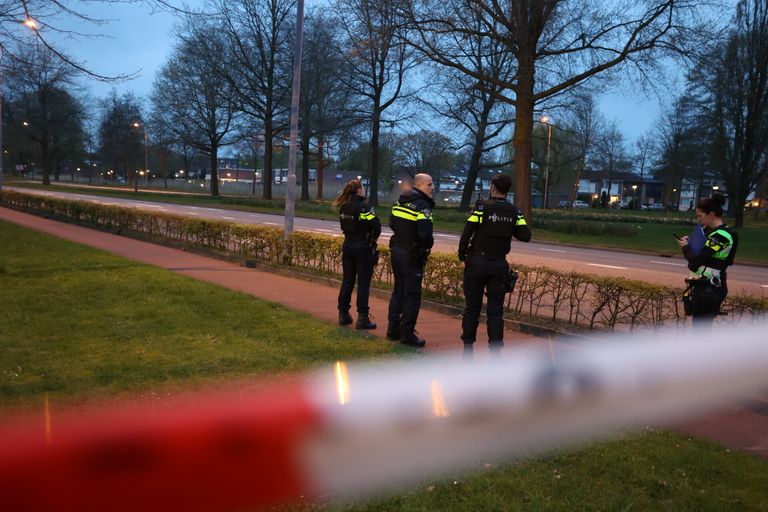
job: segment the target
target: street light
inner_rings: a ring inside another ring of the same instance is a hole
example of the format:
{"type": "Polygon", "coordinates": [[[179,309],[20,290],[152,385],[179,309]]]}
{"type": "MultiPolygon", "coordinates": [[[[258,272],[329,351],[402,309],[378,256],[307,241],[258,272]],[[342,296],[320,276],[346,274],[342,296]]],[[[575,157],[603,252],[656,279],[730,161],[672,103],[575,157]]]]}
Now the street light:
{"type": "Polygon", "coordinates": [[[636,184],[634,185],[631,186],[631,187],[633,191],[633,209],[637,209],[636,196],[636,191],[638,187],[636,184]]]}
{"type": "Polygon", "coordinates": [[[546,115],[541,115],[540,122],[546,125],[548,134],[547,137],[547,148],[546,157],[545,176],[544,193],[543,208],[547,210],[548,200],[548,186],[549,172],[550,158],[551,142],[552,126],[550,123],[551,119],[552,118],[546,115]]]}

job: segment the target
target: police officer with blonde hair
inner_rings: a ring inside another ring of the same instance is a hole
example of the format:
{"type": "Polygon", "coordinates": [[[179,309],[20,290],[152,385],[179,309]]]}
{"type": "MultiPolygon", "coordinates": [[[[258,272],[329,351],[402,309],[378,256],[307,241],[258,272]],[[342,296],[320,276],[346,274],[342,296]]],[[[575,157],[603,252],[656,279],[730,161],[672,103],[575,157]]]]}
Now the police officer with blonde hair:
{"type": "Polygon", "coordinates": [[[422,347],[426,344],[425,340],[416,335],[415,328],[421,304],[421,291],[425,265],[434,242],[432,220],[432,210],[435,204],[432,198],[434,190],[433,179],[428,174],[420,173],[414,177],[413,187],[402,194],[393,205],[389,225],[394,233],[390,240],[392,269],[394,276],[394,288],[389,305],[387,339],[398,340],[403,344],[415,347],[422,347]]]}
{"type": "Polygon", "coordinates": [[[471,215],[467,220],[459,242],[458,257],[465,265],[463,285],[466,305],[462,321],[462,338],[466,357],[471,355],[478,327],[484,291],[487,295],[487,330],[490,350],[497,353],[503,346],[503,304],[509,270],[506,255],[510,250],[512,236],[522,242],[529,242],[532,235],[522,212],[512,204],[506,201],[506,197],[511,187],[511,178],[504,174],[498,174],[492,178],[489,199],[478,201],[471,215]]]}
{"type": "Polygon", "coordinates": [[[347,183],[339,196],[334,200],[333,205],[339,212],[340,226],[344,234],[344,242],[342,252],[343,276],[338,298],[339,325],[350,325],[353,321],[350,313],[352,293],[357,280],[357,290],[356,307],[358,315],[355,329],[375,329],[376,325],[371,319],[369,311],[369,300],[370,286],[377,255],[377,240],[381,232],[381,224],[374,211],[365,200],[365,189],[359,179],[353,179],[347,183]]]}

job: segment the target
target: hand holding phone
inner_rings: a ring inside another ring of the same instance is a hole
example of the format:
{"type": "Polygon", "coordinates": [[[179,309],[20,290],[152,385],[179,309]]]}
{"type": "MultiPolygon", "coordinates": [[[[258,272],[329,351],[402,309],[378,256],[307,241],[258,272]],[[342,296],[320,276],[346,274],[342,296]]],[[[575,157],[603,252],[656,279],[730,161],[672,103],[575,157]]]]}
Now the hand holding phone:
{"type": "Polygon", "coordinates": [[[673,236],[678,240],[681,240],[683,237],[681,235],[674,233],[673,232],[673,236]]]}

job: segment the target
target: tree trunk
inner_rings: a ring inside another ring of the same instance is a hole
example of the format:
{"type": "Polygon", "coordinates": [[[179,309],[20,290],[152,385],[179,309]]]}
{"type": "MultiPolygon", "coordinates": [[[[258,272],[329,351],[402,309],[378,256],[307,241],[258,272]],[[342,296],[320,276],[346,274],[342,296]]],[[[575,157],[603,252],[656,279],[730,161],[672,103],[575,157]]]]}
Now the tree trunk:
{"type": "Polygon", "coordinates": [[[300,200],[309,201],[309,172],[310,156],[309,137],[301,137],[302,165],[301,193],[300,200]]]}
{"type": "Polygon", "coordinates": [[[323,201],[324,166],[324,135],[318,135],[317,168],[316,180],[317,186],[317,200],[323,201]]]}
{"type": "Polygon", "coordinates": [[[42,172],[42,185],[50,185],[50,180],[52,164],[51,159],[50,151],[46,140],[41,143],[42,172]]]}
{"type": "Polygon", "coordinates": [[[533,91],[533,72],[532,68],[526,80],[521,68],[520,86],[517,92],[515,128],[513,141],[515,154],[515,171],[516,175],[515,188],[515,204],[524,214],[530,222],[532,218],[531,191],[531,176],[530,169],[532,154],[532,141],[534,102],[533,91]]]}
{"type": "Polygon", "coordinates": [[[262,178],[263,188],[263,199],[272,199],[272,184],[273,178],[272,167],[273,145],[272,122],[265,120],[265,136],[264,159],[263,180],[262,178]]]}
{"type": "Polygon", "coordinates": [[[219,195],[218,176],[217,163],[217,147],[214,143],[211,147],[210,157],[211,175],[210,173],[211,179],[210,189],[212,197],[218,197],[219,195]]]}
{"type": "Polygon", "coordinates": [[[379,159],[379,148],[380,128],[381,112],[378,104],[374,106],[371,129],[369,170],[369,186],[368,184],[369,194],[368,203],[372,206],[378,206],[378,191],[379,159]]]}

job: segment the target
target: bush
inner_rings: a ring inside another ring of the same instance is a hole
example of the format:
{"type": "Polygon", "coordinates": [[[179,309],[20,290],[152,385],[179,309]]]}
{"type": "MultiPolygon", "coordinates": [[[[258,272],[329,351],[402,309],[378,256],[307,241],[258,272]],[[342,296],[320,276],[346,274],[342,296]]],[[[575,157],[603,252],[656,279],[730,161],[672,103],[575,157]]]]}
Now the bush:
{"type": "MultiPolygon", "coordinates": [[[[305,232],[294,232],[290,238],[290,259],[284,262],[285,242],[281,228],[234,224],[90,203],[47,198],[2,190],[0,200],[6,206],[88,226],[151,239],[163,243],[174,243],[215,252],[224,255],[256,260],[275,265],[286,265],[334,276],[341,276],[342,238],[305,232]]],[[[517,318],[531,319],[579,328],[632,330],[639,326],[656,327],[670,321],[677,322],[684,320],[680,289],[655,285],[616,277],[606,278],[572,272],[561,272],[545,267],[532,267],[517,265],[520,275],[514,292],[508,296],[506,306],[508,313],[517,318]]],[[[462,304],[463,264],[452,254],[433,254],[426,265],[424,280],[424,294],[426,298],[448,304],[462,304]]],[[[768,310],[768,299],[748,296],[729,296],[723,308],[730,320],[759,316],[768,310]]],[[[633,236],[633,226],[619,226],[609,223],[591,223],[591,227],[584,227],[585,222],[574,220],[563,221],[541,220],[549,227],[550,223],[559,222],[562,229],[572,229],[574,233],[593,233],[623,236],[633,236]]],[[[374,284],[380,287],[391,287],[393,280],[388,248],[382,246],[380,261],[374,272],[374,284]]]]}

